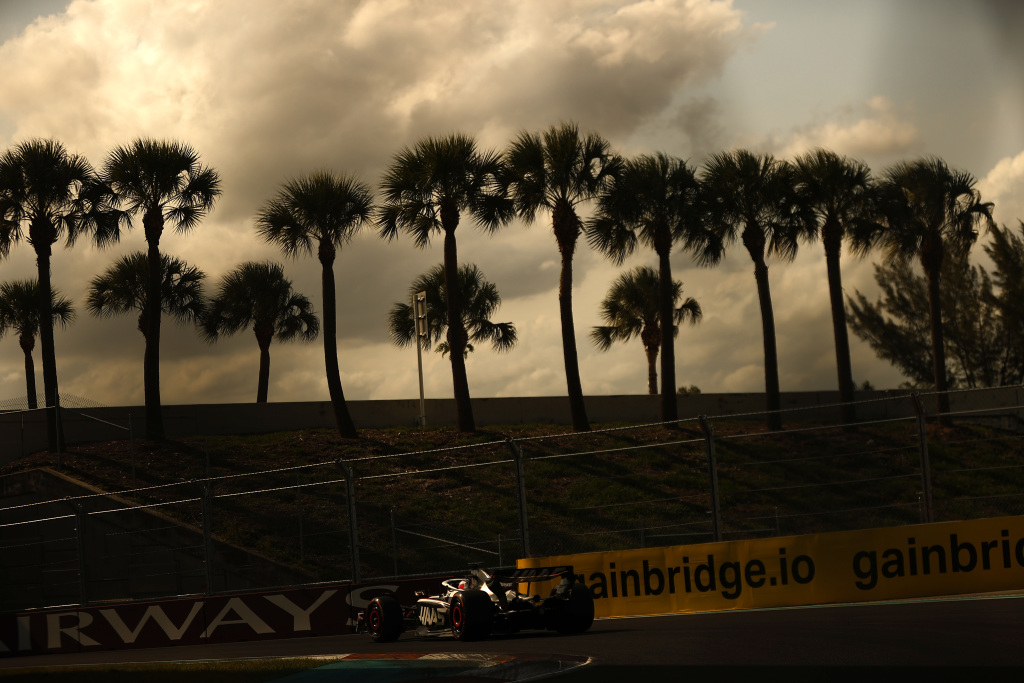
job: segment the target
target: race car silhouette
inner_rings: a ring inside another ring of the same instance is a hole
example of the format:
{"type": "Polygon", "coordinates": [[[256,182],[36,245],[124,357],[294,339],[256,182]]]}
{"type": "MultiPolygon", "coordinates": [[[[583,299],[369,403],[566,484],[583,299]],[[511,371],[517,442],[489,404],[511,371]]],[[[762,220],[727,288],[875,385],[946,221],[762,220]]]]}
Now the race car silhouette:
{"type": "Polygon", "coordinates": [[[588,588],[576,580],[571,566],[524,569],[517,569],[503,576],[489,573],[478,566],[472,566],[466,576],[442,580],[442,594],[427,597],[418,592],[416,604],[403,607],[394,595],[389,594],[373,598],[358,619],[357,632],[368,632],[375,642],[393,642],[404,632],[413,632],[419,636],[451,635],[462,641],[481,639],[496,633],[507,634],[526,629],[554,630],[563,633],[583,633],[591,627],[594,617],[594,600],[588,588]],[[560,580],[547,597],[529,595],[531,583],[560,580]],[[526,593],[520,593],[519,588],[526,584],[526,593]]]}

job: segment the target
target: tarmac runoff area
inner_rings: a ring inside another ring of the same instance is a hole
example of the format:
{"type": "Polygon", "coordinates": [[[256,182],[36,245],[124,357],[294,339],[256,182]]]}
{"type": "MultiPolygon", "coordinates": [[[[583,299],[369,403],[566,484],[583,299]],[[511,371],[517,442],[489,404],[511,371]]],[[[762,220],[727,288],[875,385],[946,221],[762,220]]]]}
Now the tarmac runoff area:
{"type": "MultiPolygon", "coordinates": [[[[511,683],[539,679],[577,669],[592,662],[590,658],[559,655],[544,656],[470,653],[358,653],[352,654],[306,656],[302,658],[324,660],[322,665],[277,679],[272,683],[395,683],[418,680],[448,681],[452,683],[511,683]]],[[[52,669],[83,672],[99,665],[106,669],[111,665],[80,664],[54,667],[52,669]]],[[[197,664],[218,660],[184,660],[167,664],[197,664]]],[[[280,658],[256,658],[254,661],[280,658]]],[[[16,669],[5,673],[19,673],[16,669]]]]}
{"type": "Polygon", "coordinates": [[[441,678],[454,681],[505,681],[510,682],[530,680],[568,671],[589,663],[589,658],[573,657],[534,657],[467,653],[463,654],[451,653],[417,654],[361,654],[339,655],[336,660],[319,667],[280,679],[274,683],[323,683],[341,681],[356,683],[364,681],[378,683],[441,678]]]}

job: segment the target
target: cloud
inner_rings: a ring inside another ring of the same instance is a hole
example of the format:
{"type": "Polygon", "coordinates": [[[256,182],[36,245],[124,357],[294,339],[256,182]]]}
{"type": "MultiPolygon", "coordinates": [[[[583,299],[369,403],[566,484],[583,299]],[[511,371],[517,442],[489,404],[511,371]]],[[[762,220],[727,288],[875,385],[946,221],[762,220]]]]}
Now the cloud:
{"type": "Polygon", "coordinates": [[[869,158],[890,160],[919,151],[922,143],[920,132],[913,123],[904,119],[907,112],[899,109],[887,97],[877,96],[862,104],[844,108],[829,114],[822,120],[799,126],[786,135],[769,137],[755,146],[769,150],[783,158],[792,158],[816,148],[825,148],[853,158],[869,158]]]}
{"type": "Polygon", "coordinates": [[[997,223],[1015,228],[1020,220],[1024,220],[1024,150],[1015,156],[1001,159],[977,185],[983,201],[994,202],[993,214],[997,223]]]}
{"type": "MultiPolygon", "coordinates": [[[[291,260],[257,240],[251,219],[286,179],[320,168],[352,173],[373,186],[395,153],[421,136],[457,130],[476,135],[484,147],[503,147],[519,128],[538,129],[569,118],[618,142],[650,122],[673,117],[682,87],[715,78],[739,47],[754,40],[763,28],[747,26],[730,2],[707,0],[573,0],[555,3],[539,0],[486,4],[469,1],[371,0],[359,3],[259,0],[193,1],[73,0],[64,12],[39,19],[0,46],[0,133],[3,146],[34,136],[57,138],[99,166],[112,148],[140,136],[186,140],[221,175],[224,193],[214,211],[189,235],[164,234],[160,248],[205,270],[211,283],[243,260],[274,259],[321,312],[320,268],[314,257],[291,260]]],[[[459,228],[460,261],[477,263],[503,294],[502,319],[514,319],[528,333],[520,350],[498,359],[485,349],[470,363],[473,395],[565,392],[557,319],[558,252],[544,217],[528,230],[516,223],[492,237],[481,235],[467,218],[459,228]]],[[[383,243],[369,227],[339,254],[336,264],[341,367],[348,397],[394,398],[412,395],[407,354],[388,344],[385,315],[393,302],[403,298],[412,279],[442,259],[440,244],[419,251],[406,239],[383,243]]],[[[138,225],[117,246],[101,251],[81,241],[73,251],[56,248],[52,260],[53,283],[79,304],[79,320],[56,341],[62,390],[116,405],[141,400],[141,340],[131,320],[95,320],[81,309],[87,282],[122,254],[145,247],[138,225]]],[[[253,348],[240,337],[209,347],[190,330],[167,325],[161,381],[165,401],[248,401],[254,391],[253,348]]],[[[273,401],[324,398],[322,348],[274,346],[270,394],[273,401]]],[[[592,325],[608,268],[600,257],[583,248],[576,256],[578,331],[592,325]]],[[[34,276],[34,253],[22,243],[0,267],[0,279],[34,276]]],[[[25,383],[17,371],[0,374],[0,396],[19,396],[25,383]]],[[[446,361],[437,357],[428,363],[438,378],[430,391],[451,393],[446,361]]],[[[0,365],[21,368],[20,350],[6,339],[0,345],[0,365]]],[[[634,385],[612,375],[594,384],[611,389],[634,385]]],[[[589,348],[580,357],[590,364],[589,348]]]]}

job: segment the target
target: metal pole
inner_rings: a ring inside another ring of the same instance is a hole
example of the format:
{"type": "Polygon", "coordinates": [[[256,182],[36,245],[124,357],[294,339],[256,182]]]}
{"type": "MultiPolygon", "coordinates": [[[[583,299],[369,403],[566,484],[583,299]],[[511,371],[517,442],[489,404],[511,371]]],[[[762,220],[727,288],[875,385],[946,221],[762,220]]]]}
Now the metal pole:
{"type": "Polygon", "coordinates": [[[25,422],[24,413],[21,416],[21,422],[20,445],[21,443],[20,452],[21,456],[24,457],[25,455],[25,422]]]}
{"type": "Polygon", "coordinates": [[[933,514],[930,469],[930,463],[927,440],[925,415],[923,405],[917,392],[911,395],[917,418],[923,496],[924,508],[924,524],[933,522],[933,514]]]}
{"type": "Polygon", "coordinates": [[[213,591],[212,541],[211,518],[211,493],[209,484],[205,483],[202,488],[201,506],[204,553],[204,559],[207,587],[206,594],[211,595],[213,591]]]}
{"type": "Polygon", "coordinates": [[[426,302],[426,291],[414,295],[413,301],[414,329],[416,337],[417,360],[420,403],[420,412],[418,420],[420,428],[426,426],[424,387],[422,360],[422,346],[428,338],[426,302]]]}
{"type": "Polygon", "coordinates": [[[86,553],[84,536],[86,529],[87,516],[81,506],[74,502],[68,501],[75,511],[76,527],[77,554],[79,577],[79,594],[80,604],[84,605],[88,602],[87,585],[87,566],[85,554],[86,553]]]}
{"type": "Polygon", "coordinates": [[[398,555],[394,508],[392,507],[390,510],[391,536],[393,552],[393,568],[394,576],[398,576],[398,555]]]}
{"type": "Polygon", "coordinates": [[[349,519],[350,547],[352,570],[352,582],[358,584],[361,580],[358,535],[355,502],[355,477],[353,469],[342,462],[338,459],[337,463],[344,473],[346,478],[347,498],[348,515],[349,519]]]}
{"type": "Polygon", "coordinates": [[[131,415],[129,412],[129,438],[131,461],[131,469],[132,485],[134,489],[136,486],[136,455],[134,445],[133,428],[131,415]]]}
{"type": "Polygon", "coordinates": [[[301,489],[299,488],[300,478],[300,474],[296,472],[296,501],[298,509],[298,521],[300,562],[304,562],[304,524],[303,509],[301,497],[301,489]]]}
{"type": "Polygon", "coordinates": [[[62,432],[61,425],[60,401],[59,394],[55,394],[54,403],[56,435],[56,442],[58,461],[58,471],[62,471],[62,454],[61,433],[62,432]]]}
{"type": "Polygon", "coordinates": [[[698,418],[706,439],[708,457],[713,529],[713,538],[717,543],[722,540],[720,524],[720,508],[715,447],[713,426],[708,422],[706,414],[698,418]]]}
{"type": "Polygon", "coordinates": [[[528,525],[528,517],[526,493],[524,463],[525,458],[518,444],[509,437],[505,442],[512,453],[515,462],[521,533],[523,557],[531,557],[528,525]]]}

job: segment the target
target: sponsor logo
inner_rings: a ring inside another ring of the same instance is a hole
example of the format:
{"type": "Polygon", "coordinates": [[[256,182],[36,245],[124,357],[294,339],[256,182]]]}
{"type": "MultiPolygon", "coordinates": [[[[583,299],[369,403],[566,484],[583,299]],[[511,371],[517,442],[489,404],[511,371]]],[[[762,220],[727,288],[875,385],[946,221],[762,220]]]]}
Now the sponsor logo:
{"type": "Polygon", "coordinates": [[[428,626],[444,626],[444,616],[434,607],[421,606],[419,612],[419,621],[421,625],[428,626]]]}

